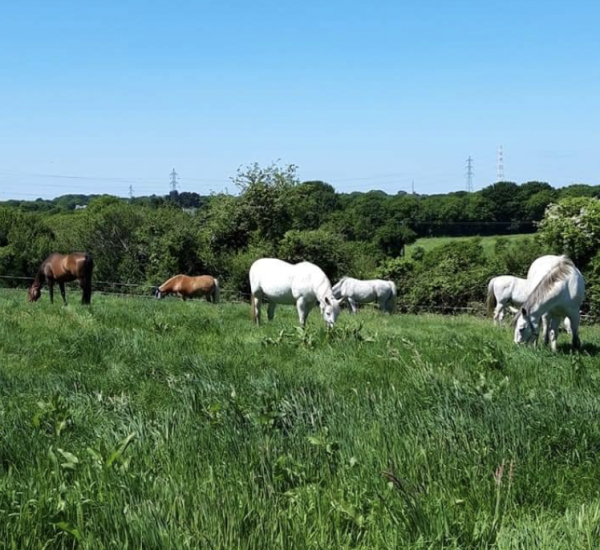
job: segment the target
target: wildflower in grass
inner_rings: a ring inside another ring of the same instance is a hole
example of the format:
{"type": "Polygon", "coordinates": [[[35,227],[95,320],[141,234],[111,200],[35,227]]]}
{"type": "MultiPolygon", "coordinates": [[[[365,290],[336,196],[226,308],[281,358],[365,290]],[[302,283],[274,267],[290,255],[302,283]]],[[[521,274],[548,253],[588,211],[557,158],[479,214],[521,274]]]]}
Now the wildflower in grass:
{"type": "Polygon", "coordinates": [[[496,470],[494,474],[494,478],[496,483],[498,487],[500,487],[502,483],[502,479],[504,471],[505,464],[503,460],[502,463],[496,470]]]}

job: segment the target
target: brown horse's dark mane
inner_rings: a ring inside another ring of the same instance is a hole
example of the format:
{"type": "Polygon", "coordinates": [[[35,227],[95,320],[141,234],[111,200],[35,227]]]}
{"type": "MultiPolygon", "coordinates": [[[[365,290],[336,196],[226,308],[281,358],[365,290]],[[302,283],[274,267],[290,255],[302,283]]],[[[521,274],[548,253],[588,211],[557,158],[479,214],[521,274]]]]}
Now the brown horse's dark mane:
{"type": "Polygon", "coordinates": [[[36,287],[41,288],[46,281],[46,276],[44,271],[45,265],[46,267],[47,260],[45,260],[41,265],[36,274],[33,282],[32,286],[36,287]]]}

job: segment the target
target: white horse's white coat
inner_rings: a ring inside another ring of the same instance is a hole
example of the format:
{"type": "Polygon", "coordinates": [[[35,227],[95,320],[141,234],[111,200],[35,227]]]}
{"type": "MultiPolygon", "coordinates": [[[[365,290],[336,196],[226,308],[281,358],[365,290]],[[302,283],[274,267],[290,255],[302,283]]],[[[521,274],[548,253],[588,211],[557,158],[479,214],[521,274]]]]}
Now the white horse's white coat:
{"type": "Polygon", "coordinates": [[[348,277],[343,277],[337,284],[333,286],[333,293],[336,298],[347,298],[349,302],[351,309],[354,314],[358,314],[358,304],[370,303],[376,301],[379,305],[380,310],[391,314],[395,308],[397,291],[396,286],[392,281],[378,280],[360,280],[348,277]]]}
{"type": "Polygon", "coordinates": [[[488,296],[487,300],[488,308],[488,314],[493,313],[494,324],[498,324],[503,320],[506,309],[509,309],[513,314],[519,311],[511,307],[511,304],[520,306],[526,301],[531,287],[527,280],[517,277],[505,275],[492,278],[488,285],[488,296]]]}
{"type": "Polygon", "coordinates": [[[340,302],[334,297],[329,279],[321,269],[312,263],[304,262],[297,264],[291,264],[278,259],[264,258],[256,261],[252,264],[249,274],[252,297],[252,306],[253,318],[257,324],[260,324],[262,302],[265,298],[268,302],[268,320],[274,319],[275,308],[277,304],[296,305],[301,326],[305,326],[306,318],[315,305],[319,304],[323,318],[329,327],[333,326],[340,311],[340,302]]]}
{"type": "Polygon", "coordinates": [[[534,278],[548,265],[553,265],[540,279],[523,306],[515,324],[514,342],[519,343],[528,343],[536,341],[542,324],[543,337],[546,344],[550,341],[552,350],[556,352],[556,343],[560,321],[564,318],[568,318],[573,347],[577,349],[580,345],[578,333],[580,318],[580,308],[584,298],[585,290],[585,285],[583,277],[572,261],[564,256],[552,256],[539,258],[532,266],[530,273],[535,263],[540,262],[534,271],[534,278]]]}
{"type": "MultiPolygon", "coordinates": [[[[534,261],[529,268],[527,275],[527,280],[529,284],[529,289],[528,294],[532,292],[533,290],[546,275],[565,258],[565,256],[551,255],[544,255],[534,261]]],[[[548,316],[543,316],[542,321],[542,334],[544,342],[547,344],[549,340],[549,320],[548,316]]],[[[564,323],[567,333],[572,334],[571,323],[569,317],[564,317],[564,323]]]]}

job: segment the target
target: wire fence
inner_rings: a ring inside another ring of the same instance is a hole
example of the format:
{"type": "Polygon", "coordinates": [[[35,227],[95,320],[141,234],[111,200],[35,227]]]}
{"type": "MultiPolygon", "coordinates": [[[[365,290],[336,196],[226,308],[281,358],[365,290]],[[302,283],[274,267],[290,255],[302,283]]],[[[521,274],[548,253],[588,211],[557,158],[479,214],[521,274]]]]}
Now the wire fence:
{"type": "MultiPolygon", "coordinates": [[[[157,285],[146,284],[126,283],[99,280],[94,282],[93,294],[125,298],[154,300],[155,296],[152,291],[157,285]],[[127,289],[139,289],[141,292],[127,292],[119,291],[118,288],[127,289]]],[[[450,315],[469,314],[484,317],[488,316],[484,303],[478,303],[468,306],[436,305],[417,305],[405,303],[398,299],[397,311],[401,313],[413,313],[417,312],[430,313],[440,313],[450,315]]],[[[238,291],[233,291],[226,289],[221,289],[221,301],[228,303],[250,303],[251,294],[238,291]]],[[[0,280],[11,280],[31,283],[35,278],[22,276],[0,275],[0,280]]],[[[0,285],[0,291],[8,291],[23,292],[24,286],[4,286],[0,285]]],[[[582,313],[581,318],[583,322],[594,323],[600,321],[596,316],[582,313]]],[[[375,304],[366,304],[366,307],[376,309],[375,304]]],[[[76,283],[71,283],[74,287],[76,283]]]]}

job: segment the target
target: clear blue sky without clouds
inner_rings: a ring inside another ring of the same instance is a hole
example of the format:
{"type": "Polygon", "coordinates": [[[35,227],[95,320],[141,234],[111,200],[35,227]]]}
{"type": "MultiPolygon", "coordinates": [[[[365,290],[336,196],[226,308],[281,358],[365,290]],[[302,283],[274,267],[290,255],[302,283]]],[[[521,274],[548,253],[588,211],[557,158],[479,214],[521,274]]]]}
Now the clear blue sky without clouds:
{"type": "Polygon", "coordinates": [[[204,193],[225,188],[238,167],[256,161],[265,165],[276,159],[299,165],[301,179],[324,179],[344,191],[378,188],[391,193],[410,188],[413,178],[418,193],[446,192],[465,188],[465,158],[474,157],[476,189],[494,182],[497,146],[504,145],[506,179],[521,182],[538,178],[559,186],[575,182],[600,184],[600,1],[523,0],[267,1],[7,0],[0,5],[0,199],[50,197],[71,192],[106,192],[125,195],[131,182],[137,195],[168,191],[168,174],[174,166],[181,175],[182,189],[204,193]]]}

